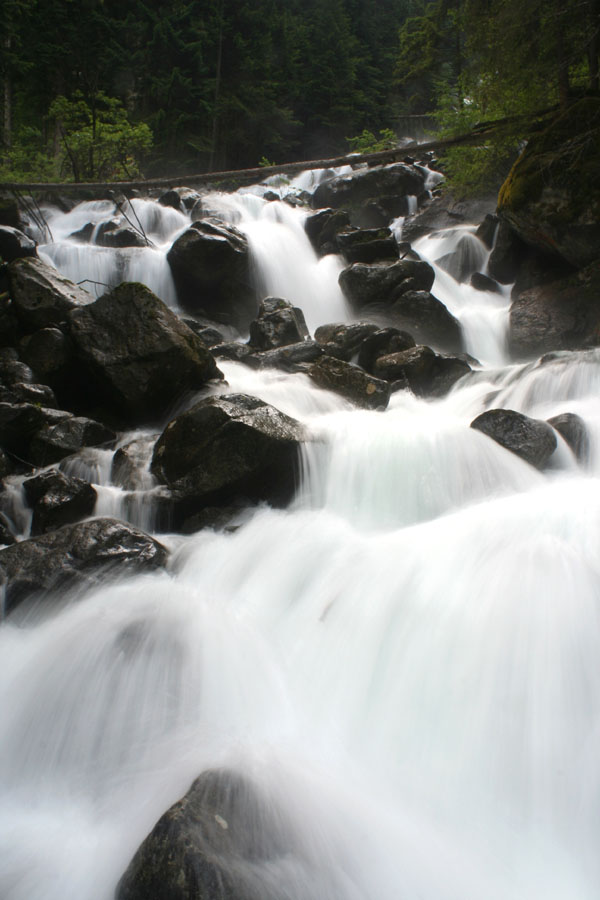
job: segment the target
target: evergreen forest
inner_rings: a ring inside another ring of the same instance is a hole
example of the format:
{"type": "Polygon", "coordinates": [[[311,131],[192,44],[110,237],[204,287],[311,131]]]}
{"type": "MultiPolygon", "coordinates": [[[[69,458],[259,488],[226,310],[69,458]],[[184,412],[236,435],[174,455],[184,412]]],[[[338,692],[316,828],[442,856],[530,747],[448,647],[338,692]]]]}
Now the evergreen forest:
{"type": "Polygon", "coordinates": [[[431,125],[443,134],[460,133],[483,121],[509,118],[509,126],[484,149],[454,151],[447,163],[450,174],[475,182],[502,179],[516,147],[537,116],[585,91],[598,92],[599,0],[190,0],[3,0],[0,69],[2,96],[0,176],[3,180],[94,180],[221,170],[331,156],[350,150],[380,149],[394,137],[410,132],[411,117],[431,116],[431,125]]]}

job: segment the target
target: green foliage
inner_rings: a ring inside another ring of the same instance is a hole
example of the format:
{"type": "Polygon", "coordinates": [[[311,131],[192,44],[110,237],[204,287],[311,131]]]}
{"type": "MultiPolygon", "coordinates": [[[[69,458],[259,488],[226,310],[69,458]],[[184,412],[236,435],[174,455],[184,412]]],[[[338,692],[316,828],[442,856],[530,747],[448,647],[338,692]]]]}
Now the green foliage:
{"type": "Polygon", "coordinates": [[[270,161],[266,156],[262,156],[258,164],[259,167],[272,167],[276,165],[275,161],[270,161]]]}
{"type": "Polygon", "coordinates": [[[382,151],[395,148],[397,145],[397,138],[394,132],[390,128],[385,128],[379,131],[379,139],[370,131],[365,129],[357,136],[346,139],[352,152],[364,154],[382,151]]]}
{"type": "Polygon", "coordinates": [[[53,181],[58,174],[55,162],[47,153],[44,144],[42,133],[37,129],[27,126],[22,126],[14,137],[10,148],[6,148],[0,160],[0,181],[15,182],[38,181],[53,181]]]}
{"type": "Polygon", "coordinates": [[[147,124],[143,123],[135,125],[129,122],[126,111],[118,99],[109,97],[102,92],[98,92],[89,104],[80,92],[76,92],[70,100],[61,95],[55,99],[49,110],[49,117],[57,123],[62,147],[61,170],[68,172],[76,182],[83,181],[129,179],[139,175],[139,156],[148,152],[152,144],[152,134],[147,124]]]}

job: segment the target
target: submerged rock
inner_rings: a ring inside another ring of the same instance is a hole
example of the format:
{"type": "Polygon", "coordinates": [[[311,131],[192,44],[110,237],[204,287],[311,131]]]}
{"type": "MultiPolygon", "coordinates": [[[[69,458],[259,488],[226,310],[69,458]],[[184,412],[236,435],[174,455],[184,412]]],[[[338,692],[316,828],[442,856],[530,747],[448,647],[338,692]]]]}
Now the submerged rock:
{"type": "Polygon", "coordinates": [[[126,415],[129,422],[156,420],[183,392],[198,389],[211,379],[222,377],[211,354],[197,336],[160,300],[144,284],[124,283],[85,308],[73,312],[69,318],[72,339],[79,357],[88,376],[90,392],[112,408],[126,415]]]}
{"type": "Polygon", "coordinates": [[[278,504],[287,503],[295,491],[299,448],[306,437],[304,428],[298,422],[257,398],[240,394],[206,398],[170,421],[156,444],[151,465],[152,472],[160,482],[167,485],[178,499],[180,508],[186,515],[199,506],[229,504],[236,496],[278,504]]]}
{"type": "Polygon", "coordinates": [[[28,597],[54,590],[79,587],[83,589],[102,582],[109,576],[131,574],[164,566],[167,560],[167,551],[162,545],[140,530],[111,518],[101,518],[73,525],[67,525],[48,534],[20,542],[0,551],[0,584],[5,590],[5,612],[9,613],[28,597]]]}
{"type": "Polygon", "coordinates": [[[551,426],[543,421],[531,418],[521,413],[507,409],[493,409],[483,413],[471,422],[471,427],[483,432],[502,446],[519,456],[527,462],[539,469],[543,469],[546,465],[557,446],[556,437],[551,426]]]}
{"type": "Polygon", "coordinates": [[[67,476],[56,470],[50,470],[25,481],[23,486],[27,500],[33,511],[31,530],[31,536],[43,534],[64,525],[73,523],[92,514],[96,503],[97,493],[89,483],[81,479],[67,476]]]}
{"type": "Polygon", "coordinates": [[[306,864],[301,847],[287,818],[272,799],[268,799],[244,776],[232,770],[207,770],[193,783],[189,791],[162,816],[137,851],[117,887],[116,900],[149,900],[153,898],[168,900],[282,900],[281,878],[272,878],[278,866],[292,862],[296,871],[306,864]]]}
{"type": "Polygon", "coordinates": [[[578,461],[583,463],[589,458],[590,442],[588,432],[585,423],[581,417],[573,413],[566,412],[553,417],[547,420],[550,425],[559,433],[573,452],[578,461]]]}
{"type": "Polygon", "coordinates": [[[268,297],[261,302],[258,313],[257,319],[250,323],[250,333],[249,342],[250,346],[259,350],[271,350],[303,341],[308,335],[308,330],[302,310],[282,298],[268,297]]]}
{"type": "Polygon", "coordinates": [[[390,386],[385,380],[370,375],[357,366],[336,358],[327,355],[320,358],[310,369],[308,373],[312,381],[320,387],[327,389],[339,395],[353,404],[364,409],[385,409],[388,405],[391,391],[390,386]]]}

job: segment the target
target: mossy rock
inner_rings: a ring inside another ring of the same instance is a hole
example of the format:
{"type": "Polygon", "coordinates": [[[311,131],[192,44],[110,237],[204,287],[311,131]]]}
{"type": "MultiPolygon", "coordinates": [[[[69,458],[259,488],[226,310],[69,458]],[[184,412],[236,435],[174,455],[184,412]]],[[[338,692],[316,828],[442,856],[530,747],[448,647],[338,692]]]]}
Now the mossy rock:
{"type": "Polygon", "coordinates": [[[526,243],[558,256],[577,267],[583,267],[600,257],[600,97],[587,97],[577,102],[561,115],[542,133],[532,138],[514,165],[499,193],[498,212],[526,243]]]}

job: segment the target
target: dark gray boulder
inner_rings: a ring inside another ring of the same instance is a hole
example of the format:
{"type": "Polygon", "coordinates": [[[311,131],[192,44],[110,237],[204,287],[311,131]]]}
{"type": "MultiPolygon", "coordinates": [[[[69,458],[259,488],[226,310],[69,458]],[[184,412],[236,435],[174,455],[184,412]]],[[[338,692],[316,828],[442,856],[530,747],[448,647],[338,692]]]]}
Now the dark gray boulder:
{"type": "Polygon", "coordinates": [[[373,366],[378,357],[403,351],[415,346],[415,339],[408,333],[392,327],[388,327],[371,332],[360,344],[357,363],[369,373],[374,374],[373,366]]]}
{"type": "Polygon", "coordinates": [[[92,515],[96,504],[97,494],[94,488],[87,482],[81,479],[67,476],[57,470],[49,470],[25,481],[23,486],[28,503],[33,510],[31,529],[31,535],[36,536],[51,531],[64,525],[71,524],[92,515]]]}
{"type": "Polygon", "coordinates": [[[299,372],[306,371],[307,367],[323,355],[324,349],[320,344],[312,340],[304,340],[304,341],[275,349],[261,352],[255,352],[247,356],[242,360],[247,366],[257,369],[276,368],[289,372],[299,372]]]}
{"type": "Polygon", "coordinates": [[[452,357],[446,357],[435,353],[431,348],[422,345],[412,347],[405,350],[378,357],[373,366],[374,375],[392,382],[403,382],[416,396],[444,396],[458,380],[471,371],[470,366],[463,360],[452,357]]]}
{"type": "Polygon", "coordinates": [[[497,282],[492,278],[480,272],[474,272],[471,276],[470,281],[470,285],[477,290],[482,292],[501,293],[501,289],[497,282]]]}
{"type": "Polygon", "coordinates": [[[551,426],[544,421],[533,419],[521,413],[507,409],[492,409],[483,413],[471,422],[471,427],[483,432],[502,446],[519,456],[527,462],[539,469],[543,469],[546,465],[557,446],[556,437],[551,426]]]}
{"type": "Polygon", "coordinates": [[[20,383],[16,382],[8,387],[0,386],[0,401],[16,404],[21,403],[37,404],[48,408],[55,408],[58,406],[55,395],[51,388],[47,385],[24,382],[20,383]]]}
{"type": "MultiPolygon", "coordinates": [[[[283,873],[291,863],[296,873],[308,864],[288,816],[245,777],[233,770],[208,770],[195,780],[189,791],[162,816],[137,851],[117,887],[116,900],[265,900],[282,900],[287,894],[283,873]]],[[[306,884],[315,879],[308,868],[302,877],[306,884]]],[[[311,889],[310,898],[316,896],[311,889]]]]}
{"type": "Polygon", "coordinates": [[[342,231],[337,234],[335,240],[338,251],[342,253],[349,263],[371,263],[382,260],[398,260],[398,244],[386,226],[382,228],[357,229],[342,231]]]}
{"type": "Polygon", "coordinates": [[[419,194],[422,190],[425,182],[424,174],[419,168],[402,162],[386,166],[360,169],[350,174],[336,176],[320,183],[313,194],[312,203],[314,208],[330,207],[335,208],[360,206],[371,200],[378,200],[386,196],[400,197],[419,194]]]}
{"type": "Polygon", "coordinates": [[[49,421],[37,430],[30,440],[28,454],[28,460],[36,466],[45,466],[58,462],[66,457],[75,453],[85,447],[91,447],[111,445],[116,439],[116,434],[109,428],[101,423],[86,417],[78,417],[67,414],[63,414],[58,422],[49,421]]]}
{"type": "Polygon", "coordinates": [[[356,322],[354,323],[329,323],[318,327],[315,332],[315,340],[327,355],[341,360],[348,361],[357,354],[365,339],[378,330],[378,326],[370,322],[356,322]]]}
{"type": "Polygon", "coordinates": [[[95,243],[101,247],[116,248],[145,247],[150,243],[144,234],[129,224],[118,222],[112,227],[104,227],[100,226],[96,234],[95,243]]]}
{"type": "Polygon", "coordinates": [[[14,403],[0,402],[0,444],[6,451],[19,457],[26,463],[31,463],[30,454],[31,441],[44,426],[53,426],[62,421],[71,417],[69,412],[40,407],[36,404],[26,403],[14,403]]]}
{"type": "Polygon", "coordinates": [[[198,389],[212,379],[222,377],[211,354],[197,336],[160,300],[146,286],[135,283],[124,283],[85,308],[74,311],[69,317],[71,336],[78,356],[88,374],[90,390],[104,402],[127,417],[128,421],[140,422],[156,419],[184,392],[198,389]]]}
{"type": "Polygon", "coordinates": [[[579,462],[585,463],[589,457],[590,445],[589,435],[585,423],[581,417],[573,413],[566,412],[553,417],[547,420],[550,425],[559,433],[573,452],[579,462]]]}
{"type": "Polygon", "coordinates": [[[402,294],[388,309],[389,318],[401,329],[410,332],[417,342],[422,344],[429,343],[447,352],[460,353],[463,349],[462,329],[459,322],[448,310],[445,305],[428,291],[411,290],[402,294]]]}
{"type": "Polygon", "coordinates": [[[245,362],[248,357],[254,354],[253,349],[247,343],[243,343],[236,341],[230,341],[212,346],[211,351],[215,358],[226,359],[239,362],[245,362]]]}
{"type": "Polygon", "coordinates": [[[0,510],[0,546],[8,546],[12,545],[17,541],[9,518],[0,510]]]}
{"type": "Polygon", "coordinates": [[[496,215],[488,213],[478,227],[476,231],[476,235],[485,245],[489,250],[493,247],[499,220],[496,215]]]}
{"type": "Polygon", "coordinates": [[[168,553],[162,545],[140,530],[112,518],[101,518],[65,526],[42,536],[23,541],[0,551],[0,583],[5,589],[5,612],[9,613],[27,598],[51,591],[76,587],[83,589],[102,582],[109,576],[118,576],[156,569],[166,564],[168,553]]]}
{"type": "Polygon", "coordinates": [[[339,232],[345,230],[350,224],[350,216],[345,210],[322,209],[307,217],[305,221],[305,229],[308,237],[316,252],[321,256],[337,252],[336,237],[339,232]]]}
{"type": "Polygon", "coordinates": [[[404,259],[390,265],[356,263],[343,270],[339,277],[340,286],[351,303],[358,309],[371,304],[391,305],[400,296],[407,291],[430,291],[435,279],[435,272],[428,262],[404,259]]]}
{"type": "Polygon", "coordinates": [[[454,251],[435,260],[436,264],[449,274],[459,283],[467,282],[473,273],[483,266],[487,255],[487,250],[482,242],[474,234],[465,234],[459,241],[454,251]]]}
{"type": "Polygon", "coordinates": [[[385,409],[388,405],[391,392],[390,385],[386,381],[369,374],[357,366],[325,354],[309,369],[308,374],[312,381],[320,387],[332,391],[360,408],[369,409],[385,409]]]}
{"type": "Polygon", "coordinates": [[[76,375],[74,369],[75,359],[73,343],[69,337],[57,327],[47,327],[39,330],[28,336],[21,342],[20,347],[23,358],[34,372],[36,377],[56,390],[64,387],[69,378],[75,379],[76,375]]]}
{"type": "Polygon", "coordinates": [[[174,242],[167,256],[173,275],[181,304],[191,311],[208,316],[212,320],[245,330],[256,314],[258,305],[256,290],[252,280],[248,243],[244,235],[232,226],[213,220],[203,220],[196,222],[174,242]]]}
{"type": "Polygon", "coordinates": [[[509,335],[509,346],[512,354],[517,358],[530,358],[554,350],[565,350],[582,349],[600,344],[600,262],[596,262],[568,277],[524,291],[513,300],[510,312],[509,335]]]}
{"type": "Polygon", "coordinates": [[[512,283],[516,279],[518,272],[528,253],[526,245],[506,222],[500,221],[497,231],[494,246],[488,261],[488,271],[491,277],[503,284],[512,283]]]}
{"type": "Polygon", "coordinates": [[[134,491],[148,486],[149,473],[147,471],[152,454],[153,447],[159,435],[152,435],[137,438],[118,448],[113,456],[111,468],[111,481],[115,484],[128,490],[134,491]]]}
{"type": "Polygon", "coordinates": [[[303,341],[308,335],[308,330],[302,310],[282,298],[268,297],[261,302],[256,319],[250,323],[250,332],[249,343],[251,347],[260,350],[270,350],[303,341]]]}
{"type": "Polygon", "coordinates": [[[28,332],[64,323],[70,311],[83,308],[94,301],[92,295],[63,276],[50,266],[36,258],[14,260],[8,267],[9,289],[13,309],[23,329],[28,332]]]}
{"type": "Polygon", "coordinates": [[[206,398],[169,422],[155,445],[151,470],[160,483],[166,484],[179,499],[179,507],[187,515],[194,506],[229,504],[236,496],[278,504],[287,503],[295,491],[299,448],[307,436],[302,425],[273,407],[253,397],[238,394],[206,398]]]}
{"type": "Polygon", "coordinates": [[[0,258],[5,262],[9,263],[19,258],[28,257],[34,257],[37,255],[36,242],[30,238],[18,229],[5,225],[0,225],[0,258]]]}

